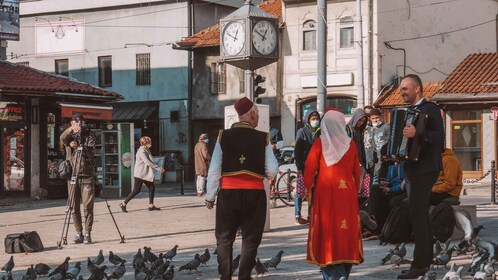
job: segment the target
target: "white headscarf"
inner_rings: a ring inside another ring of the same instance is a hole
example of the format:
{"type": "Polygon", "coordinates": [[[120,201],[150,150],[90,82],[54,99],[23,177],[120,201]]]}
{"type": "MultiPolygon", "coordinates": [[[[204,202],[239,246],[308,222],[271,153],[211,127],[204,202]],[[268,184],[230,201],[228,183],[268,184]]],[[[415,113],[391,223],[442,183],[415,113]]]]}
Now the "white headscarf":
{"type": "Polygon", "coordinates": [[[346,126],[344,114],[333,110],[328,110],[325,114],[321,121],[321,131],[322,153],[324,157],[327,167],[333,165],[340,161],[344,155],[348,150],[350,146],[351,138],[347,134],[345,124],[346,126]]]}

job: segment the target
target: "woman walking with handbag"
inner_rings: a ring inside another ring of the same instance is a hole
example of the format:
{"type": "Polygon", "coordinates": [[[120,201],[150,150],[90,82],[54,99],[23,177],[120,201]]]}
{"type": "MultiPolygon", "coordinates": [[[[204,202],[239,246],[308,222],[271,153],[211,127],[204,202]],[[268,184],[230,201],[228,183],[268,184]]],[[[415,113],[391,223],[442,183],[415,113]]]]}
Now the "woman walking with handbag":
{"type": "Polygon", "coordinates": [[[123,212],[127,212],[126,206],[140,191],[143,184],[149,189],[149,204],[148,211],[161,210],[154,205],[155,186],[153,182],[154,180],[154,171],[159,171],[164,174],[165,169],[156,164],[153,160],[153,157],[150,151],[150,147],[152,146],[152,142],[150,137],[144,136],[139,139],[140,145],[141,145],[136,154],[134,170],[134,189],[128,196],[123,203],[119,204],[123,212]]]}

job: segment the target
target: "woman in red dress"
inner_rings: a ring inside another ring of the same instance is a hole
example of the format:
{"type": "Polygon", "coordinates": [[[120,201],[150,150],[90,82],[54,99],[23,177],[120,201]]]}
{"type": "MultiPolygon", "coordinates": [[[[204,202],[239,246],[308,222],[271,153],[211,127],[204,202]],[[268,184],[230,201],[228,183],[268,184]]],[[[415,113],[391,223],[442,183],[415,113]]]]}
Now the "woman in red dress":
{"type": "Polygon", "coordinates": [[[344,114],[333,110],[326,112],[321,122],[321,136],[313,144],[305,163],[304,180],[311,211],[307,251],[307,261],[320,267],[325,280],[332,279],[348,278],[352,265],[363,262],[363,253],[361,229],[357,199],[360,179],[359,161],[355,144],[346,132],[344,114]]]}

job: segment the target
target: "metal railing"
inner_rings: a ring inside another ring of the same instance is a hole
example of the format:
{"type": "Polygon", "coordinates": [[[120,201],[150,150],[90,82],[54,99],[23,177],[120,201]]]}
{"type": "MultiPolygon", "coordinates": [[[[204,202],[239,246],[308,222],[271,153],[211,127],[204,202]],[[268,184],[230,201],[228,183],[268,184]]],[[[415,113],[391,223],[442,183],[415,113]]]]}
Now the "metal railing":
{"type": "Polygon", "coordinates": [[[487,177],[488,175],[492,174],[491,179],[490,187],[491,197],[491,203],[495,205],[497,200],[498,202],[498,190],[496,174],[496,167],[495,162],[493,159],[491,162],[491,168],[480,177],[481,178],[475,179],[465,179],[463,181],[462,179],[463,183],[468,183],[472,184],[477,183],[481,181],[487,177]]]}

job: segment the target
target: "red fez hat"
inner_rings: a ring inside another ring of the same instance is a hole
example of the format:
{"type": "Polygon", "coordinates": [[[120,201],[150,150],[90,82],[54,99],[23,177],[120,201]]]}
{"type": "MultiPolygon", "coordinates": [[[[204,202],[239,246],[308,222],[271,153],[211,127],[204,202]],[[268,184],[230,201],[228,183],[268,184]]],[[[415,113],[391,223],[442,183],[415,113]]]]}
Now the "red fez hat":
{"type": "Polygon", "coordinates": [[[241,116],[245,114],[253,107],[254,103],[246,97],[244,97],[240,99],[234,104],[235,109],[237,112],[239,116],[241,116]]]}

